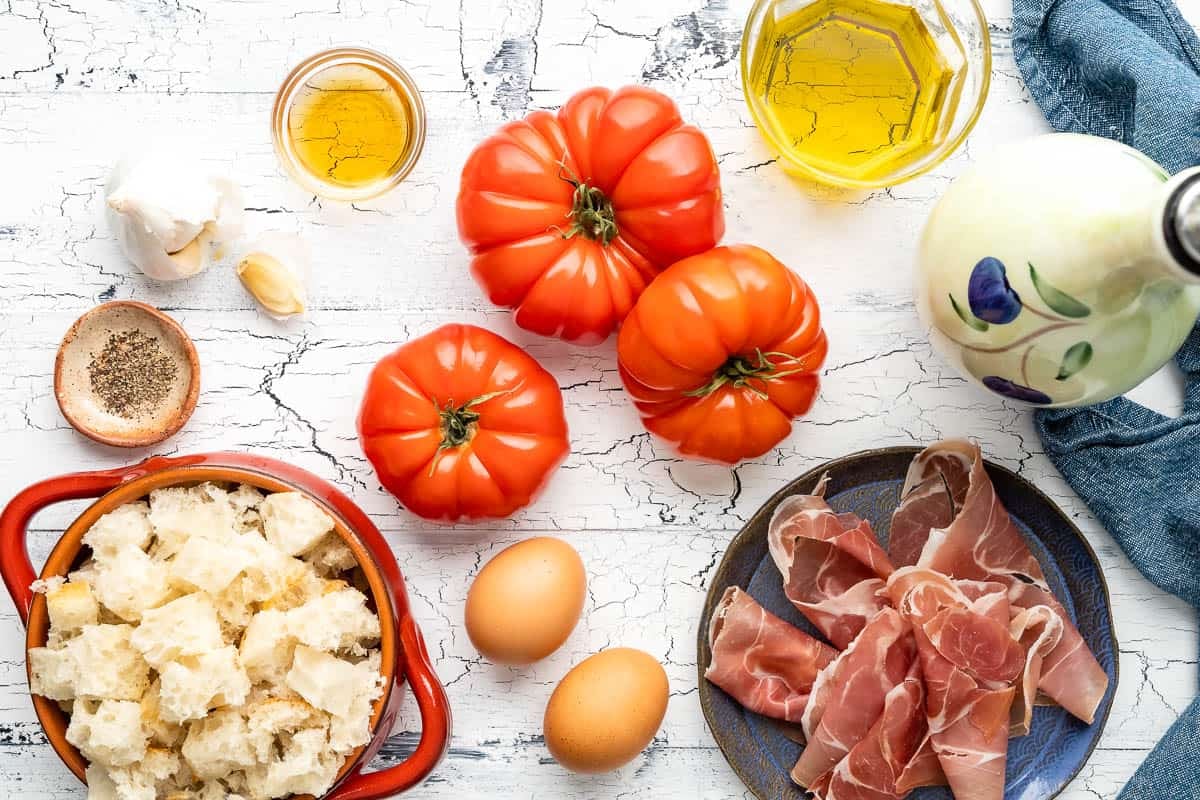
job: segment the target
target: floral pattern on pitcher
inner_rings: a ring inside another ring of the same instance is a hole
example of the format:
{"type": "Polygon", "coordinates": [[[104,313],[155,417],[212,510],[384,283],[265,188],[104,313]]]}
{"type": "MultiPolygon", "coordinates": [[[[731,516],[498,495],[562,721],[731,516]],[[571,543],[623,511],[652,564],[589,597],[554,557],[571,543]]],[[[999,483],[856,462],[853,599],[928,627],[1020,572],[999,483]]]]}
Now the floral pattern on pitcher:
{"type": "MultiPolygon", "coordinates": [[[[1027,367],[1038,340],[1047,333],[1084,325],[1080,320],[1092,314],[1090,307],[1050,284],[1040,277],[1032,263],[1028,263],[1031,282],[1040,299],[1049,310],[1044,311],[1025,303],[1009,283],[1006,266],[999,259],[989,256],[977,261],[968,278],[966,309],[959,303],[952,292],[948,294],[949,303],[958,317],[971,330],[984,333],[993,325],[1005,325],[1013,322],[1025,311],[1044,319],[1045,323],[1035,330],[1005,345],[990,347],[969,344],[951,337],[961,348],[980,353],[1005,353],[1024,346],[1020,364],[1020,382],[1004,376],[988,375],[981,378],[985,386],[996,393],[1009,398],[1034,404],[1047,405],[1055,401],[1050,395],[1030,385],[1027,367]]],[[[1065,381],[1085,368],[1091,360],[1094,349],[1089,341],[1081,340],[1070,346],[1062,355],[1056,381],[1065,381]]]]}

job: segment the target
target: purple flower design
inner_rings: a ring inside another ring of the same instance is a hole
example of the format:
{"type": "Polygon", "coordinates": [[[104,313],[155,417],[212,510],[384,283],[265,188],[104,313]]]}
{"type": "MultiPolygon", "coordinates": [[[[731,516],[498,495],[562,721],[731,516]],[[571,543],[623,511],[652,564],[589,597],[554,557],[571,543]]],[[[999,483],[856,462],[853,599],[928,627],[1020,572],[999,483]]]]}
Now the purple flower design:
{"type": "Polygon", "coordinates": [[[1053,402],[1052,398],[1039,390],[1019,384],[1002,377],[989,375],[982,378],[984,385],[992,391],[1009,398],[1033,404],[1045,405],[1053,402]]]}
{"type": "Polygon", "coordinates": [[[1022,308],[1021,299],[1007,281],[1005,264],[993,257],[984,257],[974,267],[969,278],[968,289],[968,304],[973,315],[979,319],[992,324],[1007,324],[1016,319],[1022,308]]]}

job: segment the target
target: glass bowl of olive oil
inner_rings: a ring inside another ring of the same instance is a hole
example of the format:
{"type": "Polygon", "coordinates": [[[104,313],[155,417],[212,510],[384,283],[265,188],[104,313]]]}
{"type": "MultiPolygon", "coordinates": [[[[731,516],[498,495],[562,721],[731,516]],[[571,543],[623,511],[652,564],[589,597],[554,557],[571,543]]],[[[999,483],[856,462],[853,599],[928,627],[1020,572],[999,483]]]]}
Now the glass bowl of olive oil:
{"type": "Polygon", "coordinates": [[[425,109],[418,88],[409,74],[397,63],[380,53],[364,48],[344,47],[321,52],[303,61],[290,73],[277,93],[272,114],[272,132],[275,149],[284,167],[297,182],[316,194],[336,200],[353,201],[375,197],[395,187],[412,171],[423,147],[425,135],[425,109]]]}
{"type": "Polygon", "coordinates": [[[780,164],[790,172],[836,186],[862,188],[890,186],[922,174],[945,160],[966,138],[982,110],[990,83],[991,47],[985,16],[977,0],[757,0],[747,21],[742,40],[741,69],[745,97],[758,128],[780,156],[780,164]]]}

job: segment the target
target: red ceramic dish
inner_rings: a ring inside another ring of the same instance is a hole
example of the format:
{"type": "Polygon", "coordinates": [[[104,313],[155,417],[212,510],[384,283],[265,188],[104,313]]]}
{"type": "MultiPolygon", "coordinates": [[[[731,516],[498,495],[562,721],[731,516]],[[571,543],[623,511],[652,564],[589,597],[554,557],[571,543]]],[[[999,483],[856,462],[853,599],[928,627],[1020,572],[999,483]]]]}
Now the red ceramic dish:
{"type": "MultiPolygon", "coordinates": [[[[432,772],[449,748],[451,717],[447,697],[431,665],[420,630],[412,618],[403,577],[387,543],[373,523],[346,495],[316,476],[287,464],[263,457],[232,453],[216,453],[172,458],[156,457],[131,467],[66,475],[38,482],[18,494],[0,514],[0,574],[27,629],[26,649],[46,644],[48,617],[44,595],[33,593],[29,586],[37,577],[27,553],[26,536],[29,521],[38,510],[64,500],[98,497],[66,530],[47,559],[40,578],[65,575],[81,560],[82,536],[100,516],[125,503],[144,497],[153,489],[208,480],[247,483],[269,492],[302,491],[334,517],[336,530],[356,556],[368,584],[381,622],[382,673],[387,683],[372,717],[373,739],[350,755],[324,800],[374,800],[394,795],[418,785],[432,772]],[[361,769],[375,756],[397,720],[405,679],[411,686],[421,714],[422,730],[419,745],[405,761],[385,770],[363,775],[361,769]]],[[[64,737],[69,718],[55,702],[34,694],[32,702],[52,746],[73,773],[83,781],[88,762],[64,737]]]]}

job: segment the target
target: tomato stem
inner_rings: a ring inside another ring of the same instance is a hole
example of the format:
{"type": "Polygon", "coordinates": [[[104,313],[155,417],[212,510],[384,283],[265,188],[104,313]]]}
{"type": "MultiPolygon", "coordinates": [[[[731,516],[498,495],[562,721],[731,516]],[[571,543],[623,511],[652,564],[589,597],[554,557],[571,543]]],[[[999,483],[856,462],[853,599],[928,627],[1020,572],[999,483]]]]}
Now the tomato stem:
{"type": "Polygon", "coordinates": [[[587,181],[582,181],[565,166],[565,154],[560,163],[559,177],[574,187],[572,209],[567,215],[571,220],[571,227],[566,231],[561,233],[564,239],[569,239],[578,234],[607,246],[618,233],[612,201],[597,187],[588,185],[587,181]]]}
{"type": "Polygon", "coordinates": [[[457,447],[469,442],[475,435],[480,414],[475,407],[511,390],[509,389],[485,394],[475,398],[460,406],[456,406],[451,400],[440,412],[442,440],[439,445],[439,450],[457,447]]]}
{"type": "Polygon", "coordinates": [[[731,355],[714,373],[707,383],[684,394],[689,397],[704,397],[725,386],[740,388],[746,388],[763,397],[767,397],[767,393],[750,381],[764,382],[781,379],[805,371],[804,360],[793,355],[774,351],[765,352],[756,348],[754,357],[738,354],[731,355]],[[798,365],[788,370],[780,368],[786,361],[798,365]],[[779,359],[773,362],[771,358],[779,359]]]}

